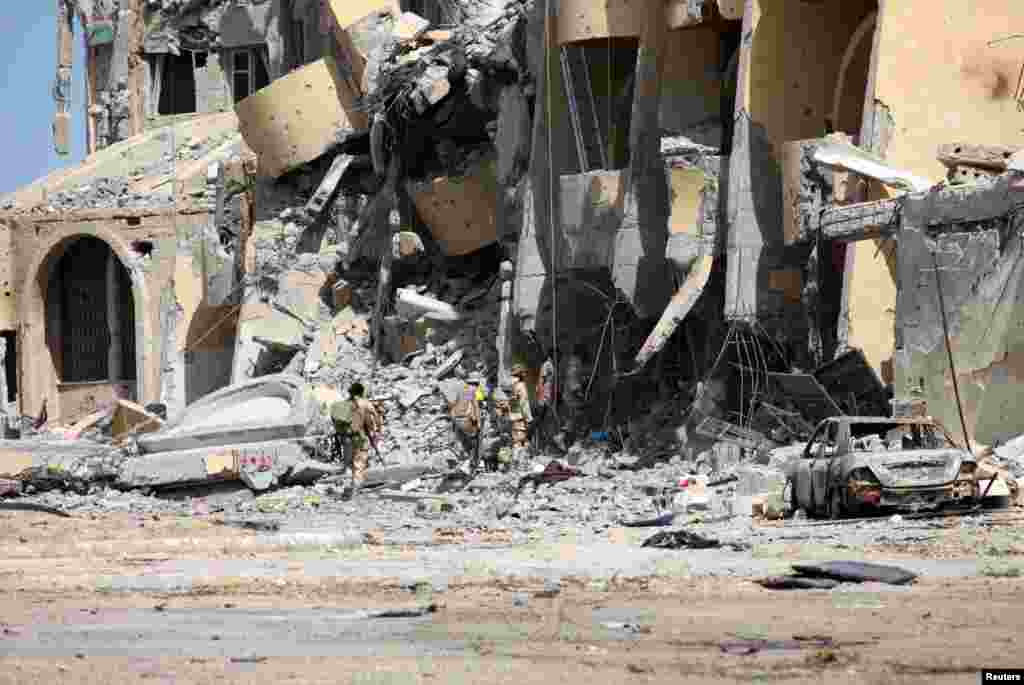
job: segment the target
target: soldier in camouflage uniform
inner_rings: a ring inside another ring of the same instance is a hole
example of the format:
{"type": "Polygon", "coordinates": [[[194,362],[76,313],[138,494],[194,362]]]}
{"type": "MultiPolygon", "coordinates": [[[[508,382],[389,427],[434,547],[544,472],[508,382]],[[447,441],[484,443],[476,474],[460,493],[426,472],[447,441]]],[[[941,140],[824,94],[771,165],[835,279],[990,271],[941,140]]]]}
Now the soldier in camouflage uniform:
{"type": "Polygon", "coordinates": [[[472,374],[461,390],[459,395],[450,407],[450,415],[456,435],[470,460],[471,468],[474,472],[479,468],[479,461],[482,420],[480,404],[484,399],[484,393],[481,387],[484,381],[483,377],[478,374],[472,374]]]}
{"type": "Polygon", "coordinates": [[[351,496],[355,498],[364,482],[369,463],[369,448],[371,438],[380,432],[382,425],[382,420],[376,408],[365,397],[365,387],[359,382],[352,384],[349,390],[350,398],[336,402],[332,406],[331,413],[336,432],[344,442],[352,470],[352,481],[351,496]]]}
{"type": "Polygon", "coordinates": [[[511,425],[512,448],[517,451],[524,449],[528,446],[529,436],[529,426],[533,419],[528,389],[525,381],[526,369],[521,364],[517,364],[512,367],[511,373],[513,380],[510,396],[510,408],[509,417],[511,425]]]}

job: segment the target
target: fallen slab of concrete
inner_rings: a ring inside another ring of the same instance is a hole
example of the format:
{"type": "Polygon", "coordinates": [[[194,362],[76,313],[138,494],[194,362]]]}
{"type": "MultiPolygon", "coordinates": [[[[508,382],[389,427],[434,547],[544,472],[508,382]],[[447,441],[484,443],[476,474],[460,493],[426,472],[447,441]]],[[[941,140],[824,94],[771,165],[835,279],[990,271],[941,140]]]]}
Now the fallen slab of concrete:
{"type": "Polygon", "coordinates": [[[255,479],[250,485],[254,489],[265,489],[279,482],[297,465],[306,460],[305,452],[301,441],[292,439],[228,445],[162,452],[143,456],[127,461],[118,476],[116,485],[125,489],[183,487],[206,482],[240,480],[246,471],[251,474],[268,473],[268,477],[255,479]]]}
{"type": "Polygon", "coordinates": [[[309,418],[309,409],[303,379],[289,374],[277,374],[254,379],[216,391],[189,406],[180,417],[161,431],[140,437],[137,442],[141,452],[146,453],[191,449],[295,438],[305,434],[309,418]]]}
{"type": "Polygon", "coordinates": [[[50,481],[57,482],[73,481],[88,482],[115,478],[123,458],[122,453],[118,450],[99,443],[83,440],[50,441],[0,440],[0,478],[30,482],[50,481]]]}

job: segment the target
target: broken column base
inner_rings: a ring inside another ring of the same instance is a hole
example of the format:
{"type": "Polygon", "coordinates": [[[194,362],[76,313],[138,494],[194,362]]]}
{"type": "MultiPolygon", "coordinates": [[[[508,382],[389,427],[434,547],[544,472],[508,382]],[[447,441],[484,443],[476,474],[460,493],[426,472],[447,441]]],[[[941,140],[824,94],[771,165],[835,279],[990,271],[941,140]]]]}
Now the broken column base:
{"type": "Polygon", "coordinates": [[[125,489],[182,487],[222,481],[243,480],[255,490],[266,489],[285,479],[292,469],[307,460],[302,440],[279,440],[272,441],[163,452],[139,457],[126,462],[117,479],[117,486],[125,489]]]}

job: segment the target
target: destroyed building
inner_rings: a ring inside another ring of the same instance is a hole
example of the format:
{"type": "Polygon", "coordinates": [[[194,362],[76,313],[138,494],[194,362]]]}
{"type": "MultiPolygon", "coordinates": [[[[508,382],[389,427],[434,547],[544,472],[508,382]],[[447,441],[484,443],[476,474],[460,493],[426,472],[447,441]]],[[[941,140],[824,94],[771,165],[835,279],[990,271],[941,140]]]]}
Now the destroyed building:
{"type": "Polygon", "coordinates": [[[450,266],[493,275],[502,298],[497,336],[483,321],[458,323],[479,353],[471,359],[497,381],[516,359],[535,369],[553,353],[565,391],[586,424],[603,431],[653,407],[669,408],[662,418],[754,446],[779,425],[794,433],[833,413],[888,413],[890,397],[922,396],[934,416],[959,429],[958,394],[972,440],[988,443],[1024,431],[1015,406],[1016,194],[1004,173],[1022,127],[1018,79],[1024,44],[1005,33],[1024,10],[993,0],[985,13],[906,2],[798,0],[619,2],[259,0],[255,1],[60,0],[55,136],[58,151],[68,149],[73,30],[80,26],[86,44],[86,161],[14,192],[5,205],[4,310],[8,397],[22,413],[73,417],[113,395],[166,404],[171,414],[216,389],[323,354],[324,323],[348,302],[347,270],[361,263],[379,276],[371,339],[382,361],[399,362],[430,344],[430,327],[461,320],[458,308],[409,281],[408,272],[442,275],[450,266]]]}

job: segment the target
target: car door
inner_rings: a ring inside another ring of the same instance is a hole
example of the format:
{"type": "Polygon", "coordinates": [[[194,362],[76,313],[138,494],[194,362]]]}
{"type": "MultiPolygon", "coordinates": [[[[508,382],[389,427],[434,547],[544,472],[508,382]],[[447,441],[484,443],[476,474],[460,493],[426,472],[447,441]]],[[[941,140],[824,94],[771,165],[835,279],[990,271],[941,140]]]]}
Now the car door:
{"type": "Polygon", "coordinates": [[[813,509],[812,467],[824,437],[828,424],[823,421],[818,427],[807,444],[794,470],[793,486],[794,494],[794,508],[813,509]]]}

